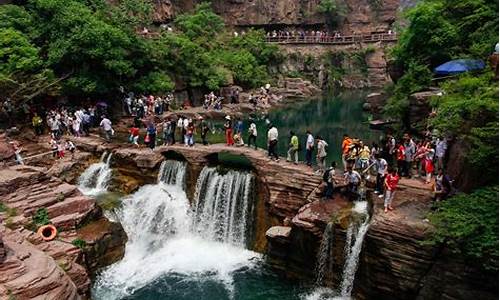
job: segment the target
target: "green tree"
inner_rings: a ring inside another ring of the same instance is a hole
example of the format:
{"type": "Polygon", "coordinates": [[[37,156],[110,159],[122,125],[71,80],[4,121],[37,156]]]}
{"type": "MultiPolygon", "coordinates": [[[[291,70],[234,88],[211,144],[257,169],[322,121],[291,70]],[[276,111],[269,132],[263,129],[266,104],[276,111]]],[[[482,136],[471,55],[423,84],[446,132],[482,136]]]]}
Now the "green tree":
{"type": "Polygon", "coordinates": [[[493,186],[479,189],[470,194],[460,194],[440,203],[435,211],[430,216],[430,220],[435,227],[435,231],[429,240],[431,244],[445,244],[452,250],[461,254],[473,264],[481,264],[485,269],[494,270],[498,270],[498,251],[499,247],[498,240],[499,220],[498,215],[499,201],[498,186],[493,186]]]}

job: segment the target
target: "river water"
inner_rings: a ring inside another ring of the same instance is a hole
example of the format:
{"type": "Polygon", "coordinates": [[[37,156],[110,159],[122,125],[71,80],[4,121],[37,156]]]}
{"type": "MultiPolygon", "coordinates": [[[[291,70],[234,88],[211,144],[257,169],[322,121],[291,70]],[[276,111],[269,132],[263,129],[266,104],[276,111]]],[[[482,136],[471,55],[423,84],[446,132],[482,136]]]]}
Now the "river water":
{"type": "MultiPolygon", "coordinates": [[[[341,162],[341,146],[343,134],[346,133],[353,137],[362,139],[366,143],[378,142],[379,138],[378,132],[369,129],[368,119],[370,115],[362,110],[362,106],[368,91],[346,91],[339,94],[329,93],[325,93],[318,99],[312,99],[308,101],[302,101],[271,110],[268,117],[269,121],[273,123],[278,129],[279,133],[278,151],[281,156],[285,156],[288,149],[289,137],[289,133],[292,129],[298,135],[302,150],[299,154],[299,159],[303,161],[305,158],[305,150],[306,131],[310,130],[314,136],[319,135],[329,144],[328,149],[327,163],[334,161],[341,162]]],[[[267,136],[266,121],[259,118],[257,123],[258,127],[258,146],[265,149],[267,136]]]]}

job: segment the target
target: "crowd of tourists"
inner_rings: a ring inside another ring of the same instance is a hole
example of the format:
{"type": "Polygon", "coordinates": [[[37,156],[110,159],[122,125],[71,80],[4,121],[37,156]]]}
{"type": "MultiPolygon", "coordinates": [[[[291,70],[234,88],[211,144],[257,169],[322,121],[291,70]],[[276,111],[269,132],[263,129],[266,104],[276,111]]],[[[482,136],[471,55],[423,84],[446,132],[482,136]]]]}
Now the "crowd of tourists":
{"type": "Polygon", "coordinates": [[[173,94],[169,93],[164,96],[156,96],[152,95],[146,96],[142,95],[135,97],[133,93],[129,93],[123,100],[124,108],[126,114],[133,116],[138,116],[139,118],[143,118],[147,116],[156,115],[162,115],[164,112],[169,111],[171,106],[174,99],[173,94]]]}
{"type": "Polygon", "coordinates": [[[224,98],[220,96],[216,96],[213,91],[208,94],[204,94],[203,108],[207,110],[212,109],[218,110],[222,110],[223,106],[223,102],[224,98]]]}

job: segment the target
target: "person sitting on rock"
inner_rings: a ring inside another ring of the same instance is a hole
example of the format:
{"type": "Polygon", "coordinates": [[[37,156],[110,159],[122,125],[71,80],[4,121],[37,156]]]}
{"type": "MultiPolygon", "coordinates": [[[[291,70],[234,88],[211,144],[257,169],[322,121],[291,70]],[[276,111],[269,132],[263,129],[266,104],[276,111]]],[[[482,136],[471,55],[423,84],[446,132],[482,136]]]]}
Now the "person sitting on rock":
{"type": "Polygon", "coordinates": [[[348,191],[351,195],[352,196],[357,197],[358,195],[358,188],[360,184],[362,179],[360,174],[357,171],[353,170],[352,164],[347,167],[347,170],[344,175],[346,181],[348,185],[348,191]]]}

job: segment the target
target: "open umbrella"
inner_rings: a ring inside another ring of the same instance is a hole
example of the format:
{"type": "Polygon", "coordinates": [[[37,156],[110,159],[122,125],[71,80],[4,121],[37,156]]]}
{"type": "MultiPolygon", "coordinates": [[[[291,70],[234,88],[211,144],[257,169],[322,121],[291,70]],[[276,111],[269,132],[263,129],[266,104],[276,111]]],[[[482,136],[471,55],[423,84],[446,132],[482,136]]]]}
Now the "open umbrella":
{"type": "Polygon", "coordinates": [[[453,60],[445,63],[439,66],[434,69],[434,73],[438,75],[452,75],[477,70],[481,70],[485,68],[485,64],[482,60],[464,59],[456,59],[458,60],[453,60]]]}

